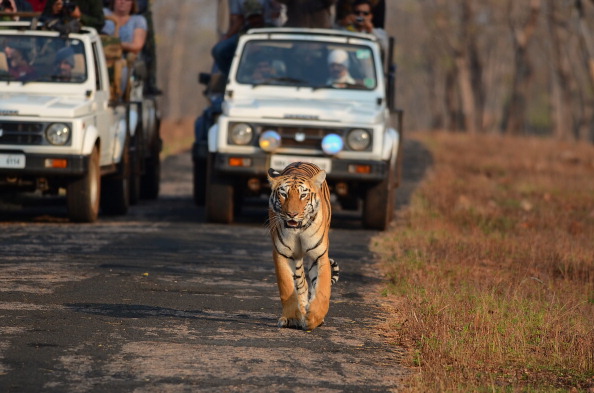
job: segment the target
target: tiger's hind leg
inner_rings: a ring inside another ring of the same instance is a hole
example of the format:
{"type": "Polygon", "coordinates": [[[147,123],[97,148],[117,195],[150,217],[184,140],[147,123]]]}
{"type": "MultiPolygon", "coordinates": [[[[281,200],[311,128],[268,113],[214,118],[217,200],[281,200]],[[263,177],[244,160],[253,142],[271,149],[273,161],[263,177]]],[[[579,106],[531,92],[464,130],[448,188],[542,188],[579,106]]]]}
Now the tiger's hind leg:
{"type": "Polygon", "coordinates": [[[305,330],[311,330],[322,324],[328,311],[331,292],[332,270],[330,261],[327,255],[323,255],[319,260],[310,267],[309,276],[312,283],[310,298],[305,319],[306,325],[302,328],[305,330]]]}
{"type": "Polygon", "coordinates": [[[286,327],[303,328],[305,321],[308,287],[303,268],[303,260],[296,261],[287,258],[274,251],[273,256],[279,291],[282,307],[282,314],[278,321],[278,327],[286,327]]]}

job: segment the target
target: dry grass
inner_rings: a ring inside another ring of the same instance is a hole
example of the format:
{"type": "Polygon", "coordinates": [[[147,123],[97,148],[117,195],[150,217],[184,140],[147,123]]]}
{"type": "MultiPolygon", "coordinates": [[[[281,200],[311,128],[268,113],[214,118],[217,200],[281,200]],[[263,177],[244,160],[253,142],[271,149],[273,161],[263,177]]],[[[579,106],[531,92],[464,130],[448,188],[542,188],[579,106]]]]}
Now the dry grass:
{"type": "Polygon", "coordinates": [[[434,166],[412,199],[411,204],[403,213],[395,230],[375,237],[373,248],[380,256],[390,282],[386,294],[397,310],[389,328],[399,344],[407,345],[410,364],[417,371],[408,382],[407,392],[555,392],[594,391],[594,145],[567,144],[552,140],[439,133],[414,134],[433,154],[434,166]]]}

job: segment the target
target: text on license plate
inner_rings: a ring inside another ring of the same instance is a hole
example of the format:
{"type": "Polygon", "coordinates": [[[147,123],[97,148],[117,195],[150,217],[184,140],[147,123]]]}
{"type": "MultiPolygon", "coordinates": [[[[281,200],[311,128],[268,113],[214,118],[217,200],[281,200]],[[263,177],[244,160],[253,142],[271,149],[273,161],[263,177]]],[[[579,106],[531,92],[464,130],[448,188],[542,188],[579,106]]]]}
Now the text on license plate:
{"type": "Polygon", "coordinates": [[[26,158],[25,160],[25,155],[21,154],[0,154],[0,168],[25,168],[26,158]]]}
{"type": "Polygon", "coordinates": [[[277,171],[282,171],[286,166],[294,162],[307,162],[312,163],[316,165],[321,169],[327,172],[327,173],[331,172],[331,159],[327,158],[310,157],[300,156],[274,155],[271,157],[270,166],[277,171]]]}

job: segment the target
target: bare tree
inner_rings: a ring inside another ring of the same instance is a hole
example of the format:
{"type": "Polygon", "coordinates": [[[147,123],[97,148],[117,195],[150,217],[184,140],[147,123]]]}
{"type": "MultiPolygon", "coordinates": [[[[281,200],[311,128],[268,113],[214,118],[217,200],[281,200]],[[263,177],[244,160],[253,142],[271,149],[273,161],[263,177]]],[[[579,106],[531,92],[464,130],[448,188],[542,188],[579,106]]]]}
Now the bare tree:
{"type": "MultiPolygon", "coordinates": [[[[455,130],[462,128],[471,134],[481,129],[482,123],[482,111],[484,98],[482,84],[482,66],[476,41],[478,36],[475,21],[474,7],[471,0],[459,0],[457,4],[453,6],[444,0],[437,0],[425,6],[431,11],[426,12],[427,26],[431,27],[434,52],[445,59],[443,63],[443,72],[438,73],[443,76],[445,92],[443,97],[448,119],[448,129],[455,130]]],[[[441,119],[440,114],[433,114],[433,119],[441,119]]]]}
{"type": "MultiPolygon", "coordinates": [[[[594,90],[594,40],[587,21],[585,10],[585,6],[582,0],[575,0],[574,5],[578,15],[578,24],[582,46],[590,83],[590,88],[594,90]]],[[[594,141],[594,131],[592,128],[591,123],[593,115],[591,98],[590,96],[589,104],[584,108],[584,112],[583,114],[586,119],[580,123],[580,129],[577,136],[581,139],[594,141]]],[[[592,4],[594,4],[594,0],[590,0],[592,4]]]]}
{"type": "Polygon", "coordinates": [[[532,78],[532,68],[528,50],[529,44],[534,35],[538,22],[541,4],[541,0],[531,0],[529,14],[525,21],[521,22],[516,20],[514,17],[514,0],[508,0],[508,13],[509,23],[512,34],[512,39],[514,50],[514,63],[513,78],[510,101],[507,106],[504,117],[504,129],[506,133],[517,134],[524,133],[526,128],[526,114],[528,89],[532,78]]]}
{"type": "Polygon", "coordinates": [[[569,139],[573,138],[572,131],[574,127],[572,112],[573,97],[571,92],[572,80],[569,66],[566,60],[567,56],[566,50],[568,21],[562,14],[557,0],[547,0],[547,26],[550,39],[551,73],[551,104],[553,120],[553,134],[556,139],[569,139]]]}

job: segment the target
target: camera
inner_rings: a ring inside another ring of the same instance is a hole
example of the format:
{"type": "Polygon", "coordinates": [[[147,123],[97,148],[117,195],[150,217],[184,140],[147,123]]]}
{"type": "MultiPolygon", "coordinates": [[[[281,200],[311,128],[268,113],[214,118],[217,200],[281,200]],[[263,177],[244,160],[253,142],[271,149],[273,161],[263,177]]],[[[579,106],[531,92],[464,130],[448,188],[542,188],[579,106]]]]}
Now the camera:
{"type": "Polygon", "coordinates": [[[50,16],[50,18],[45,21],[44,29],[58,31],[62,37],[67,37],[71,33],[78,33],[81,29],[81,24],[76,18],[72,17],[72,13],[76,10],[77,4],[71,0],[63,0],[63,5],[58,15],[50,16]]]}
{"type": "Polygon", "coordinates": [[[64,0],[63,2],[62,13],[66,15],[70,15],[76,8],[76,3],[71,0],[64,0]]]}

